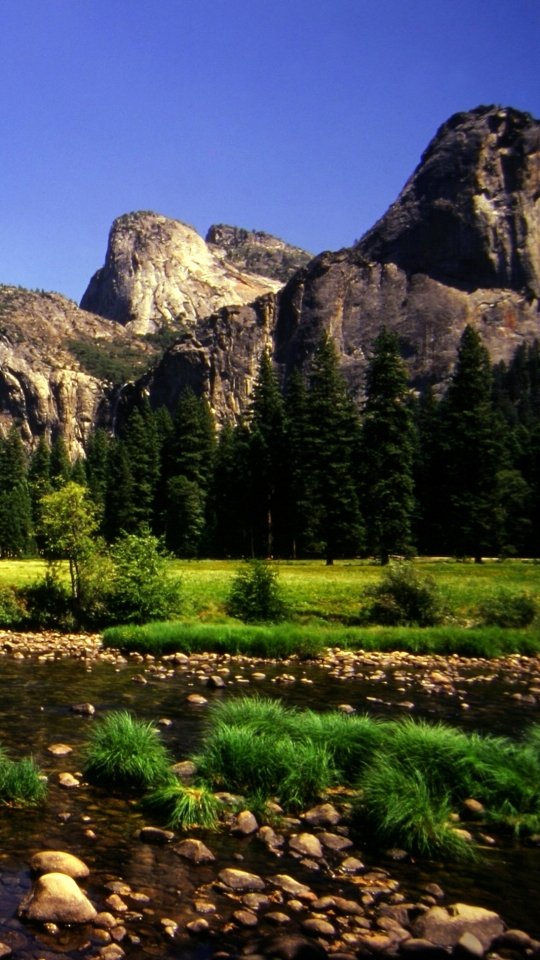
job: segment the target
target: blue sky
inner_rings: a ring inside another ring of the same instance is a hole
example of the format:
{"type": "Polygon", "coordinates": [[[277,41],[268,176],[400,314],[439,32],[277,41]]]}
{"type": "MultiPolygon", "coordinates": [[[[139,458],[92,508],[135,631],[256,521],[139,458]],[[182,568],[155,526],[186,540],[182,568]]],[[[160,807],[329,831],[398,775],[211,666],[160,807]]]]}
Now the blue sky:
{"type": "Polygon", "coordinates": [[[151,209],[192,224],[203,235],[212,222],[224,222],[271,232],[314,253],[351,244],[369,228],[395,198],[439,125],[456,111],[491,103],[511,105],[540,117],[540,3],[536,0],[1,0],[0,11],[0,282],[60,291],[79,301],[92,273],[103,263],[109,227],[115,217],[130,210],[151,209]]]}

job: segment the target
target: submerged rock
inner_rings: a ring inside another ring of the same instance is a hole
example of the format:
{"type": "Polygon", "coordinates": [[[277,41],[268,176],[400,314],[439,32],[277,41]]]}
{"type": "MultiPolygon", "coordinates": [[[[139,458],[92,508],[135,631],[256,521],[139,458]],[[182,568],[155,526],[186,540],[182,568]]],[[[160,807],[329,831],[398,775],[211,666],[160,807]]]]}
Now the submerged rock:
{"type": "Polygon", "coordinates": [[[500,917],[495,912],[466,904],[457,903],[452,905],[447,909],[440,906],[433,906],[422,916],[416,919],[412,927],[412,932],[416,938],[426,939],[439,946],[453,947],[457,944],[463,934],[469,932],[478,938],[484,950],[488,949],[494,939],[502,934],[504,929],[504,924],[500,917]]]}
{"type": "Polygon", "coordinates": [[[141,829],[140,834],[140,841],[147,843],[163,844],[172,842],[175,838],[174,832],[151,826],[146,826],[141,829]]]}
{"type": "Polygon", "coordinates": [[[202,841],[195,839],[187,838],[173,848],[174,852],[183,857],[197,864],[215,861],[215,856],[212,852],[202,841]]]}
{"type": "Polygon", "coordinates": [[[85,923],[94,919],[97,915],[97,911],[72,878],[61,873],[52,873],[41,876],[20,903],[18,910],[18,916],[30,920],[45,922],[68,923],[85,923]]]}

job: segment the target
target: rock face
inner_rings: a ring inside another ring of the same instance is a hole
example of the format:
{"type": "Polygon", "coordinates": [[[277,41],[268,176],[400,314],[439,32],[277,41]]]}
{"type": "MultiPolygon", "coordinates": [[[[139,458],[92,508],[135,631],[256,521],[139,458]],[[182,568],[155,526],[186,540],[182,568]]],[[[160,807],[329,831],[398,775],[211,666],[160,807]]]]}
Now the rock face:
{"type": "Polygon", "coordinates": [[[167,325],[190,328],[199,320],[226,305],[249,303],[261,294],[279,289],[279,282],[237,269],[223,257],[217,256],[191,226],[152,212],[143,211],[124,215],[115,220],[110,232],[105,265],[94,274],[81,301],[81,308],[128,327],[132,333],[143,334],[152,333],[167,325]]]}
{"type": "Polygon", "coordinates": [[[261,350],[271,344],[277,368],[284,380],[295,367],[307,367],[323,330],[330,332],[340,353],[342,368],[356,396],[361,399],[369,346],[383,323],[399,333],[402,351],[415,386],[443,385],[451,373],[460,336],[467,322],[479,330],[494,362],[511,357],[517,345],[540,335],[540,122],[511,108],[481,107],[455,116],[440,128],[402,192],[386,214],[354,247],[317,256],[294,274],[282,291],[242,308],[225,308],[198,324],[192,335],[177,342],[145,384],[156,404],[178,395],[181,378],[208,395],[220,421],[229,420],[248,403],[261,350]]]}
{"type": "Polygon", "coordinates": [[[308,253],[300,248],[290,245],[271,235],[261,231],[250,231],[240,228],[222,224],[210,226],[205,240],[217,256],[221,256],[238,268],[285,283],[297,269],[306,265],[312,258],[312,254],[308,253]]]}

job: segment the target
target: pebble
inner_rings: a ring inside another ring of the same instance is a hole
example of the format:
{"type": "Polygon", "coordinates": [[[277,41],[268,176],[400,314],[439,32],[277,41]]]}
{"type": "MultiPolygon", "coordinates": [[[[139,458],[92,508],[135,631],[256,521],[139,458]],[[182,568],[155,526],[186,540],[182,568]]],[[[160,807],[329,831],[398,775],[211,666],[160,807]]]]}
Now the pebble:
{"type": "Polygon", "coordinates": [[[219,873],[219,878],[222,883],[236,891],[257,891],[265,889],[265,883],[259,876],[234,868],[226,868],[219,873]]]}
{"type": "Polygon", "coordinates": [[[116,912],[124,912],[128,911],[128,906],[121,898],[117,893],[113,893],[105,900],[105,904],[109,907],[116,912]]]}
{"type": "Polygon", "coordinates": [[[302,929],[307,933],[318,936],[331,937],[335,936],[336,931],[333,925],[326,920],[315,918],[311,918],[302,922],[302,929]]]}
{"type": "Polygon", "coordinates": [[[341,867],[342,870],[347,873],[355,873],[360,872],[365,869],[364,865],[361,861],[356,858],[352,857],[348,857],[342,862],[341,867]]]}
{"type": "Polygon", "coordinates": [[[289,840],[289,846],[294,850],[304,856],[319,858],[323,858],[323,850],[321,844],[315,835],[306,833],[302,833],[297,835],[293,835],[289,840]]]}
{"type": "Polygon", "coordinates": [[[73,748],[65,744],[60,743],[48,745],[47,749],[52,755],[61,757],[69,755],[73,752],[73,748]]]}
{"type": "Polygon", "coordinates": [[[291,919],[288,915],[282,912],[278,911],[272,911],[265,914],[264,919],[269,920],[274,923],[278,925],[284,925],[282,924],[290,923],[291,919]]]}
{"type": "Polygon", "coordinates": [[[190,922],[186,926],[186,930],[193,934],[197,934],[205,932],[209,930],[209,924],[207,920],[202,917],[198,919],[190,922]]]}
{"type": "Polygon", "coordinates": [[[250,909],[254,911],[258,910],[262,906],[267,906],[271,901],[267,895],[256,893],[248,893],[242,897],[242,903],[250,909]]]}
{"type": "Polygon", "coordinates": [[[234,920],[242,926],[248,928],[252,928],[258,926],[258,919],[255,913],[249,910],[238,910],[233,913],[234,920]]]}
{"type": "Polygon", "coordinates": [[[78,787],[80,786],[80,781],[69,772],[62,772],[58,774],[58,779],[60,786],[68,789],[78,787]]]}
{"type": "Polygon", "coordinates": [[[194,903],[194,908],[197,913],[208,915],[212,914],[216,912],[216,905],[208,901],[196,900],[194,903]]]}
{"type": "Polygon", "coordinates": [[[206,705],[208,702],[206,698],[198,694],[190,694],[187,698],[187,702],[195,706],[199,706],[206,705]]]}
{"type": "Polygon", "coordinates": [[[196,764],[189,760],[184,761],[172,765],[170,769],[172,773],[180,779],[189,779],[194,776],[197,772],[196,764]]]}

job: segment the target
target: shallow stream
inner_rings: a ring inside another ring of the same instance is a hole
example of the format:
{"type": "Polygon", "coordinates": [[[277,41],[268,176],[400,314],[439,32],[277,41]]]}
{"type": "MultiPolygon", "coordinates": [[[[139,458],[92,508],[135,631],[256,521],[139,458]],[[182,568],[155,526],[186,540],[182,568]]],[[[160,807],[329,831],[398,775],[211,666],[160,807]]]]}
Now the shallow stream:
{"type": "MultiPolygon", "coordinates": [[[[121,943],[128,960],[146,957],[210,957],[215,951],[239,948],[255,934],[235,928],[223,933],[223,926],[240,904],[209,886],[223,867],[237,867],[266,877],[283,872],[310,886],[317,895],[332,893],[358,900],[370,888],[366,882],[304,869],[287,851],[278,860],[255,837],[238,839],[226,833],[196,833],[216,854],[216,863],[198,867],[181,859],[170,847],[144,844],[134,835],[147,823],[134,802],[84,785],[69,790],[59,785],[58,772],[81,772],[83,749],[91,723],[110,709],[129,709],[144,719],[168,718],[172,725],[162,728],[162,737],[176,760],[185,759],[198,745],[208,707],[188,704],[188,694],[201,693],[209,700],[252,692],[282,698],[286,703],[321,710],[348,703],[358,711],[393,718],[402,714],[441,720],[471,730],[516,736],[539,718],[540,659],[513,658],[494,663],[382,655],[340,659],[339,655],[326,664],[280,663],[220,658],[218,666],[230,669],[225,689],[209,690],[204,684],[204,656],[184,666],[158,661],[134,662],[64,659],[52,661],[4,656],[0,661],[0,739],[15,759],[30,753],[49,777],[48,799],[44,809],[29,811],[0,808],[0,941],[11,947],[16,957],[50,960],[58,956],[97,957],[100,949],[89,929],[68,929],[53,937],[37,925],[23,924],[16,919],[17,905],[31,883],[28,860],[38,850],[53,849],[70,852],[82,858],[92,871],[84,887],[98,910],[106,910],[107,882],[120,879],[150,900],[129,902],[128,936],[121,943]],[[201,895],[214,901],[220,921],[213,936],[194,938],[183,932],[186,922],[198,918],[192,902],[201,895]],[[69,707],[87,700],[96,707],[95,718],[74,714],[69,707]],[[73,753],[63,758],[53,757],[46,747],[59,741],[73,747],[73,753]],[[163,918],[175,920],[179,931],[173,939],[164,932],[163,918]],[[452,683],[440,683],[440,672],[451,677],[452,683]],[[135,675],[145,675],[146,683],[133,682],[135,675]],[[265,680],[252,679],[256,672],[266,674],[265,680]]],[[[445,904],[459,901],[496,910],[510,927],[518,927],[540,940],[540,915],[537,906],[540,883],[540,848],[497,836],[494,846],[482,845],[480,862],[466,865],[403,862],[370,853],[359,839],[353,852],[371,869],[381,867],[400,884],[399,892],[416,903],[430,881],[440,884],[446,894],[445,904]]],[[[261,921],[260,933],[274,930],[261,921]]]]}

